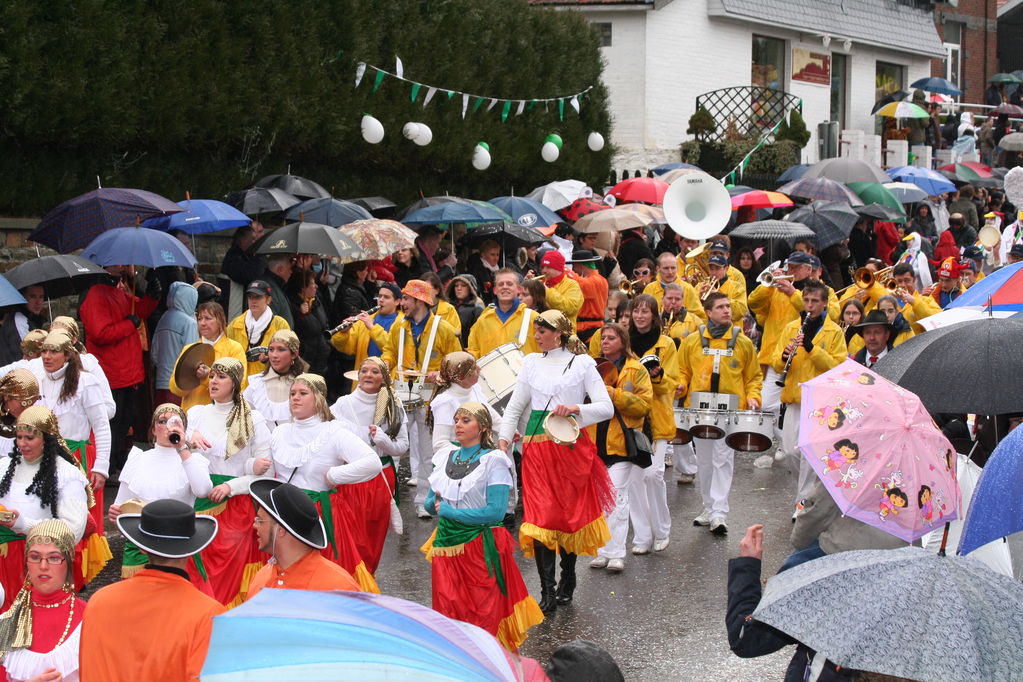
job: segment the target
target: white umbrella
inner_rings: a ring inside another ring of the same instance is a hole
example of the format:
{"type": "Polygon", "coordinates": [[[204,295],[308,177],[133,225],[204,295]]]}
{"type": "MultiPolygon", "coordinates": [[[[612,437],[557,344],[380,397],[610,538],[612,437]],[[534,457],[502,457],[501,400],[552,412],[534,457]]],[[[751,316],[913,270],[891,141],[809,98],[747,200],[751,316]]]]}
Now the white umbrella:
{"type": "Polygon", "coordinates": [[[552,210],[557,211],[570,205],[579,198],[592,197],[593,193],[591,188],[581,181],[571,179],[552,182],[538,187],[528,194],[527,198],[539,201],[552,210]]]}
{"type": "MultiPolygon", "coordinates": [[[[989,316],[988,309],[980,307],[965,307],[950,308],[918,321],[925,330],[930,331],[962,322],[981,319],[989,316]]],[[[1017,311],[1003,311],[995,310],[989,315],[998,318],[1007,318],[1013,315],[1017,311]]]]}

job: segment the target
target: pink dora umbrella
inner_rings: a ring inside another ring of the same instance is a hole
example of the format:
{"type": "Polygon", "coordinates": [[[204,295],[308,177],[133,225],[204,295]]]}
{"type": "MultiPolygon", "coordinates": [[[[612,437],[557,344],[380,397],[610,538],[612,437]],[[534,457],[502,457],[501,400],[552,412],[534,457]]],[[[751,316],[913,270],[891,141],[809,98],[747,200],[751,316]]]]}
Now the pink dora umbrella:
{"type": "Polygon", "coordinates": [[[938,428],[918,397],[852,360],[847,361],[802,385],[799,448],[824,483],[844,514],[910,542],[956,518],[961,503],[955,469],[956,450],[938,428]]]}

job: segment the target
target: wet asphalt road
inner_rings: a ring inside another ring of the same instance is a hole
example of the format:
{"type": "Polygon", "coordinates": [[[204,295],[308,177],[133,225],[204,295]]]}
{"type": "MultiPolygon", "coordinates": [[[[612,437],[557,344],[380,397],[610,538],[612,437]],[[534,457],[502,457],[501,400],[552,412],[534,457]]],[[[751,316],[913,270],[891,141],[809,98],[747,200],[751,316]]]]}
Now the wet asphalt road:
{"type": "MultiPolygon", "coordinates": [[[[730,500],[729,535],[722,539],[691,523],[702,507],[696,485],[676,486],[674,469],[667,469],[668,501],[672,516],[671,544],[663,552],[642,556],[627,555],[625,572],[616,575],[588,568],[589,557],[579,557],[579,583],[573,603],[531,630],[521,652],[545,663],[551,651],[572,639],[592,639],[613,654],[628,681],[782,680],[792,649],[757,659],[738,659],[728,648],[724,622],[728,558],[737,556],[739,541],[749,524],[765,523],[765,577],[772,575],[789,553],[788,536],[791,525],[791,502],[795,487],[792,475],[779,468],[754,469],[752,455],[738,454],[730,500]]],[[[376,577],[384,593],[430,605],[430,567],[418,549],[433,530],[434,522],[415,519],[408,494],[402,500],[405,534],[389,536],[376,577]]],[[[530,592],[539,600],[540,588],[533,561],[519,555],[519,565],[530,592]]]]}

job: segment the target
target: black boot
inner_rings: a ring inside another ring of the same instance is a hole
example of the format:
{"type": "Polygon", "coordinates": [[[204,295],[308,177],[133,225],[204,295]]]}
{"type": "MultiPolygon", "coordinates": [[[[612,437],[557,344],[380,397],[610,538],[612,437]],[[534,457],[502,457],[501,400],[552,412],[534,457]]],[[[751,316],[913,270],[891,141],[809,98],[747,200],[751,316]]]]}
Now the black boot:
{"type": "Polygon", "coordinates": [[[574,590],[576,586],[576,575],[575,571],[577,556],[576,554],[570,553],[561,548],[560,552],[561,554],[560,564],[561,568],[561,574],[557,589],[557,605],[566,605],[572,602],[574,590]]]}
{"type": "Polygon", "coordinates": [[[536,564],[541,583],[541,598],[539,606],[544,615],[548,616],[556,611],[557,603],[555,574],[556,568],[556,551],[548,548],[539,541],[534,541],[534,551],[536,564]]]}

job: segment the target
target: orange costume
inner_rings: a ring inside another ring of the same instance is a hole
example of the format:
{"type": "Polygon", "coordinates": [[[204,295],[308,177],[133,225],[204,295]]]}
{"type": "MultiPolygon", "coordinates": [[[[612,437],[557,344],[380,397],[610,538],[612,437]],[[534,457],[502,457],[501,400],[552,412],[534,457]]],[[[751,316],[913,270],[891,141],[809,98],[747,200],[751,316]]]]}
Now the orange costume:
{"type": "Polygon", "coordinates": [[[143,568],[131,578],[102,588],[87,603],[82,626],[80,653],[80,677],[83,682],[162,682],[181,682],[198,679],[206,654],[212,627],[212,618],[224,612],[224,606],[198,591],[183,573],[174,568],[143,568]]]}
{"type": "Polygon", "coordinates": [[[608,283],[606,279],[595,271],[584,277],[573,273],[572,278],[578,283],[583,294],[584,302],[577,319],[577,330],[581,332],[599,329],[604,323],[604,316],[608,295],[608,283]]]}
{"type": "Polygon", "coordinates": [[[250,599],[263,588],[278,588],[320,591],[340,590],[361,591],[361,587],[345,569],[325,558],[315,550],[310,549],[308,553],[285,570],[281,570],[277,563],[267,563],[254,575],[249,587],[247,599],[250,599]]]}

